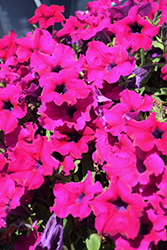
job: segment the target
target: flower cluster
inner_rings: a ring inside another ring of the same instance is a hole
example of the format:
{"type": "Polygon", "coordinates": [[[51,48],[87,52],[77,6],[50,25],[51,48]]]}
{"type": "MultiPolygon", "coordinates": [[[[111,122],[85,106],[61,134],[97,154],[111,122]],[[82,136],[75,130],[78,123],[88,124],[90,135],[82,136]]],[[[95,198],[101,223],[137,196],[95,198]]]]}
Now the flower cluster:
{"type": "Polygon", "coordinates": [[[44,249],[77,249],[85,249],[85,243],[88,250],[110,249],[121,250],[136,250],[161,249],[167,245],[167,172],[166,168],[167,162],[167,92],[167,26],[165,22],[167,14],[167,5],[165,0],[156,1],[152,0],[127,0],[122,6],[118,0],[99,0],[87,3],[87,11],[78,11],[67,19],[63,17],[64,6],[53,5],[49,7],[43,4],[35,11],[35,15],[28,20],[32,24],[39,22],[39,27],[18,40],[14,31],[0,39],[0,146],[0,229],[1,246],[6,245],[14,239],[14,250],[21,249],[33,250],[44,249]],[[58,31],[54,30],[54,22],[61,22],[63,28],[58,31]]]}

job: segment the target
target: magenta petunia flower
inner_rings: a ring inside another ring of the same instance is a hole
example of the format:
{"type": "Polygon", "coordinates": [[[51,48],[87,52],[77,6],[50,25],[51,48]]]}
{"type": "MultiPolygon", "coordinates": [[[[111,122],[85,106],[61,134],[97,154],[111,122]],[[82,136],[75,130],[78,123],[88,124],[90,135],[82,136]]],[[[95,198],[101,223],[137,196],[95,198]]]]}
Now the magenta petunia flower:
{"type": "Polygon", "coordinates": [[[157,149],[163,153],[161,154],[167,154],[167,146],[166,142],[167,138],[167,125],[165,122],[161,122],[157,120],[156,119],[156,114],[152,113],[146,120],[138,122],[139,121],[131,120],[127,121],[126,128],[125,127],[126,132],[130,137],[133,141],[133,145],[136,146],[140,147],[143,151],[147,151],[151,150],[156,144],[157,149]]]}
{"type": "Polygon", "coordinates": [[[126,76],[130,74],[135,67],[135,59],[134,57],[130,58],[125,48],[121,47],[122,46],[109,47],[103,43],[98,41],[92,41],[88,43],[88,49],[86,53],[86,58],[87,64],[86,68],[87,76],[87,80],[91,82],[94,81],[97,86],[101,88],[102,86],[103,80],[105,80],[109,83],[114,83],[118,81],[121,75],[126,76]],[[103,53],[100,52],[102,51],[103,53]]]}
{"type": "Polygon", "coordinates": [[[106,130],[99,129],[97,128],[95,132],[95,137],[96,139],[95,144],[96,150],[93,152],[92,157],[94,161],[95,162],[101,164],[102,166],[105,161],[108,162],[108,157],[110,157],[110,151],[111,151],[113,147],[115,142],[117,141],[116,137],[112,136],[111,133],[104,131],[106,130]]]}
{"type": "Polygon", "coordinates": [[[102,31],[107,28],[110,28],[111,24],[110,18],[102,11],[94,11],[86,13],[87,12],[81,11],[76,11],[75,13],[78,20],[80,20],[81,23],[84,24],[83,28],[78,29],[77,32],[77,37],[80,39],[85,40],[87,41],[96,36],[97,33],[98,35],[98,32],[102,31]]]}
{"type": "Polygon", "coordinates": [[[54,25],[55,22],[60,22],[64,20],[65,19],[62,13],[63,11],[64,13],[64,6],[52,5],[48,6],[44,4],[41,4],[38,9],[35,10],[35,15],[29,19],[27,20],[31,23],[29,24],[34,24],[38,22],[39,20],[39,24],[40,28],[45,29],[46,29],[50,26],[54,25]]]}
{"type": "Polygon", "coordinates": [[[27,33],[26,36],[16,40],[15,42],[18,46],[16,53],[18,61],[22,63],[25,61],[28,61],[34,51],[34,50],[38,50],[46,54],[51,55],[53,52],[56,45],[56,41],[54,40],[53,39],[51,35],[48,31],[39,29],[35,29],[35,30],[32,34],[32,32],[27,33]]]}
{"type": "Polygon", "coordinates": [[[60,107],[60,105],[56,105],[53,101],[44,103],[41,108],[39,108],[38,112],[40,113],[41,117],[39,117],[39,120],[42,127],[51,131],[55,129],[55,127],[64,126],[65,122],[70,129],[73,125],[76,130],[80,130],[83,129],[87,122],[91,120],[90,113],[90,109],[95,105],[93,95],[90,95],[84,99],[78,99],[76,104],[72,105],[67,103],[68,102],[63,102],[60,107]]]}
{"type": "Polygon", "coordinates": [[[65,218],[66,217],[70,214],[74,217],[79,217],[82,221],[82,219],[87,217],[91,212],[91,209],[89,205],[89,202],[94,199],[95,196],[100,194],[103,190],[102,186],[101,186],[100,182],[94,182],[91,171],[88,171],[88,174],[85,180],[81,182],[77,183],[72,182],[64,184],[59,183],[54,186],[53,192],[55,197],[55,201],[54,206],[49,209],[52,211],[54,211],[57,216],[61,218],[65,218]]]}
{"type": "Polygon", "coordinates": [[[166,231],[165,226],[167,222],[166,216],[161,214],[156,213],[153,209],[148,207],[144,212],[143,216],[140,219],[140,229],[138,235],[133,239],[127,239],[118,234],[116,237],[113,237],[116,246],[115,250],[125,249],[130,250],[138,250],[149,249],[151,250],[154,244],[157,245],[160,240],[162,241],[166,241],[166,231]]]}
{"type": "Polygon", "coordinates": [[[63,104],[65,102],[69,105],[73,105],[77,103],[77,99],[82,99],[86,98],[89,94],[91,90],[90,86],[86,85],[85,81],[80,79],[78,79],[78,74],[74,71],[66,71],[68,70],[59,72],[59,74],[53,73],[48,74],[41,77],[39,83],[40,81],[40,86],[43,87],[43,91],[42,91],[40,99],[41,99],[42,103],[48,103],[52,101],[57,105],[59,106],[63,104]]]}
{"type": "Polygon", "coordinates": [[[15,147],[18,142],[28,143],[32,143],[34,138],[35,138],[35,133],[38,127],[35,123],[33,124],[32,122],[28,122],[23,124],[25,125],[23,126],[18,125],[13,131],[9,133],[4,135],[4,141],[6,146],[11,147],[15,147]]]}
{"type": "Polygon", "coordinates": [[[67,69],[72,69],[72,71],[76,71],[79,73],[83,68],[83,63],[85,60],[83,54],[77,61],[76,58],[75,53],[70,46],[69,46],[62,44],[56,44],[55,48],[52,54],[53,55],[46,54],[42,52],[35,50],[31,57],[30,62],[30,67],[31,67],[33,71],[37,72],[41,75],[52,72],[58,73],[62,70],[67,69]]]}
{"type": "Polygon", "coordinates": [[[17,49],[17,47],[15,43],[17,35],[16,37],[16,35],[14,31],[10,31],[10,34],[8,35],[3,35],[5,36],[1,39],[0,40],[0,59],[1,57],[4,63],[9,57],[10,57],[14,55],[17,49]]]}
{"type": "Polygon", "coordinates": [[[132,193],[132,191],[130,187],[127,183],[120,179],[112,179],[112,180],[107,190],[106,190],[92,201],[89,202],[93,211],[96,217],[95,220],[95,227],[99,233],[105,236],[114,236],[119,233],[123,236],[129,239],[129,238],[134,239],[138,234],[140,227],[140,217],[142,216],[144,205],[143,199],[141,195],[132,193]]]}
{"type": "Polygon", "coordinates": [[[45,138],[40,136],[36,136],[38,137],[34,139],[32,143],[27,143],[20,141],[13,150],[9,149],[13,152],[10,153],[9,159],[8,174],[9,172],[11,178],[21,185],[24,186],[28,187],[28,190],[32,189],[36,189],[40,187],[44,181],[44,176],[51,175],[52,175],[54,166],[53,161],[49,161],[48,153],[46,149],[48,148],[47,139],[45,138]],[[22,166],[22,168],[19,167],[22,166]]]}
{"type": "Polygon", "coordinates": [[[54,132],[53,136],[49,137],[52,138],[54,141],[54,146],[57,152],[58,151],[61,155],[65,156],[70,154],[73,158],[78,159],[82,158],[82,154],[88,152],[88,146],[87,144],[93,141],[94,137],[94,132],[90,127],[86,126],[81,130],[75,130],[74,127],[70,128],[69,128],[65,125],[63,126],[58,128],[58,130],[54,130],[54,132]]]}
{"type": "Polygon", "coordinates": [[[125,133],[119,136],[119,142],[114,145],[111,152],[108,153],[107,164],[103,165],[103,170],[106,172],[108,179],[112,179],[113,177],[118,175],[121,178],[126,182],[132,187],[136,186],[138,183],[143,184],[147,184],[150,180],[150,176],[154,174],[157,176],[163,173],[165,166],[163,161],[160,156],[160,152],[154,147],[151,151],[147,152],[142,151],[139,147],[134,147],[132,142],[125,133]]]}
{"type": "Polygon", "coordinates": [[[158,34],[159,28],[158,26],[155,26],[151,24],[146,20],[139,15],[138,12],[139,7],[137,6],[133,6],[129,11],[128,16],[121,20],[114,23],[114,26],[113,31],[116,35],[116,44],[122,44],[125,38],[128,42],[129,44],[129,48],[131,45],[132,49],[132,52],[136,51],[140,48],[143,48],[144,50],[145,51],[149,49],[152,43],[152,37],[158,34]]]}
{"type": "Polygon", "coordinates": [[[21,92],[20,88],[17,87],[13,85],[7,85],[7,87],[3,88],[0,89],[0,114],[1,118],[0,123],[0,130],[1,128],[4,132],[6,134],[11,132],[17,127],[18,123],[18,118],[22,118],[26,115],[27,111],[27,108],[26,103],[22,102],[22,104],[19,100],[19,99],[21,92]]]}
{"type": "Polygon", "coordinates": [[[120,132],[125,130],[126,123],[129,119],[140,120],[141,120],[140,115],[140,111],[150,111],[153,105],[153,98],[147,95],[143,97],[139,94],[133,91],[131,91],[127,89],[126,89],[120,93],[120,101],[122,102],[115,105],[110,109],[104,109],[103,111],[103,115],[101,119],[104,128],[111,132],[113,136],[117,136],[121,133],[120,132]]]}
{"type": "Polygon", "coordinates": [[[24,193],[24,188],[18,185],[11,179],[9,175],[5,174],[1,174],[0,177],[0,208],[1,206],[0,213],[0,227],[6,227],[6,218],[10,210],[15,208],[20,205],[20,199],[21,197],[24,193]]]}
{"type": "Polygon", "coordinates": [[[69,16],[69,17],[64,24],[62,22],[63,28],[59,30],[56,34],[56,37],[60,38],[61,37],[66,36],[64,37],[68,36],[72,36],[71,37],[73,41],[78,41],[79,39],[78,31],[82,30],[84,29],[85,31],[84,27],[84,23],[80,22],[77,17],[71,16],[69,16]]]}

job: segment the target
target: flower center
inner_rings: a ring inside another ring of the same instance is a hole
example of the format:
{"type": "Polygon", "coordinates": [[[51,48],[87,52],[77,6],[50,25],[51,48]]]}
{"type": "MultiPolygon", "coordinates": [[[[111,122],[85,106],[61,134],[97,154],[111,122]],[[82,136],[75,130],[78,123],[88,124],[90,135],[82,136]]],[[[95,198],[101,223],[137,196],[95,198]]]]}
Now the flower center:
{"type": "Polygon", "coordinates": [[[41,167],[42,163],[41,160],[37,160],[36,163],[37,163],[35,169],[36,170],[41,167]]]}
{"type": "Polygon", "coordinates": [[[76,143],[80,140],[81,136],[82,135],[80,135],[75,131],[71,132],[73,133],[68,134],[69,141],[75,142],[76,143]]]}
{"type": "Polygon", "coordinates": [[[68,90],[64,83],[62,84],[60,84],[56,85],[55,90],[53,90],[61,95],[65,94],[68,90]]]}
{"type": "Polygon", "coordinates": [[[85,193],[83,192],[78,196],[77,200],[77,204],[80,204],[82,200],[85,195],[85,193]]]}
{"type": "Polygon", "coordinates": [[[118,198],[116,201],[112,202],[115,206],[117,210],[122,211],[126,211],[128,204],[124,202],[121,198],[118,198]]]}
{"type": "Polygon", "coordinates": [[[133,34],[134,33],[140,34],[142,29],[143,28],[136,23],[133,24],[135,25],[130,26],[130,28],[133,34]]]}
{"type": "Polygon", "coordinates": [[[11,114],[11,110],[12,111],[14,106],[13,105],[9,99],[8,101],[4,101],[3,109],[6,110],[8,110],[11,114]]]}
{"type": "Polygon", "coordinates": [[[109,63],[107,70],[110,72],[111,72],[112,68],[116,66],[116,63],[109,63]]]}
{"type": "Polygon", "coordinates": [[[150,133],[153,135],[154,139],[162,139],[163,131],[159,130],[159,128],[156,128],[154,132],[150,133]]]}
{"type": "Polygon", "coordinates": [[[66,115],[70,116],[71,120],[72,119],[75,112],[77,111],[74,105],[73,106],[69,105],[66,110],[66,115]]]}
{"type": "Polygon", "coordinates": [[[58,72],[60,71],[63,69],[60,65],[56,65],[56,66],[52,68],[52,72],[60,73],[58,72]]]}

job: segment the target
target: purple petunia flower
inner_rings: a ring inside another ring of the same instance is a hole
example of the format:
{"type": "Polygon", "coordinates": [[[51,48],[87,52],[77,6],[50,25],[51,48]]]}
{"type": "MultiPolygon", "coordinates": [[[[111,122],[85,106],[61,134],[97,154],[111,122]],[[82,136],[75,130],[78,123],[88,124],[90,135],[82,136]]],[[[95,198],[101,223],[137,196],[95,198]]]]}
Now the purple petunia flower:
{"type": "Polygon", "coordinates": [[[53,214],[48,221],[45,228],[44,232],[40,241],[35,247],[34,249],[37,250],[62,250],[63,248],[63,219],[58,218],[55,214],[54,212],[53,214]]]}

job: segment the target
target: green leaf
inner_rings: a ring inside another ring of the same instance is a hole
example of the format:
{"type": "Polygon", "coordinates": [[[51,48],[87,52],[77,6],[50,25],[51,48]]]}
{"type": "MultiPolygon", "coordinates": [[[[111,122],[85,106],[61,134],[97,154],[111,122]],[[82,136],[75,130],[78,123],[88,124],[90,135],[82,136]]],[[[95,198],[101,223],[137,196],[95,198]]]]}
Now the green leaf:
{"type": "Polygon", "coordinates": [[[160,39],[157,35],[156,37],[156,40],[160,43],[162,43],[161,37],[160,39]]]}
{"type": "Polygon", "coordinates": [[[50,137],[53,133],[53,131],[46,130],[46,135],[48,142],[50,138],[50,137]]]}
{"type": "Polygon", "coordinates": [[[101,245],[101,242],[99,236],[96,234],[94,233],[90,235],[86,240],[86,246],[88,250],[99,250],[101,245]]]}
{"type": "Polygon", "coordinates": [[[68,249],[64,244],[63,246],[63,250],[68,250],[68,249]]]}
{"type": "Polygon", "coordinates": [[[76,250],[73,244],[71,244],[71,250],[76,250]]]}
{"type": "Polygon", "coordinates": [[[74,162],[75,166],[74,173],[76,173],[77,172],[79,167],[77,166],[80,164],[81,160],[75,160],[74,162]]]}
{"type": "Polygon", "coordinates": [[[160,42],[153,41],[152,43],[154,47],[159,48],[160,48],[163,52],[164,48],[163,44],[159,43],[160,42]]]}

